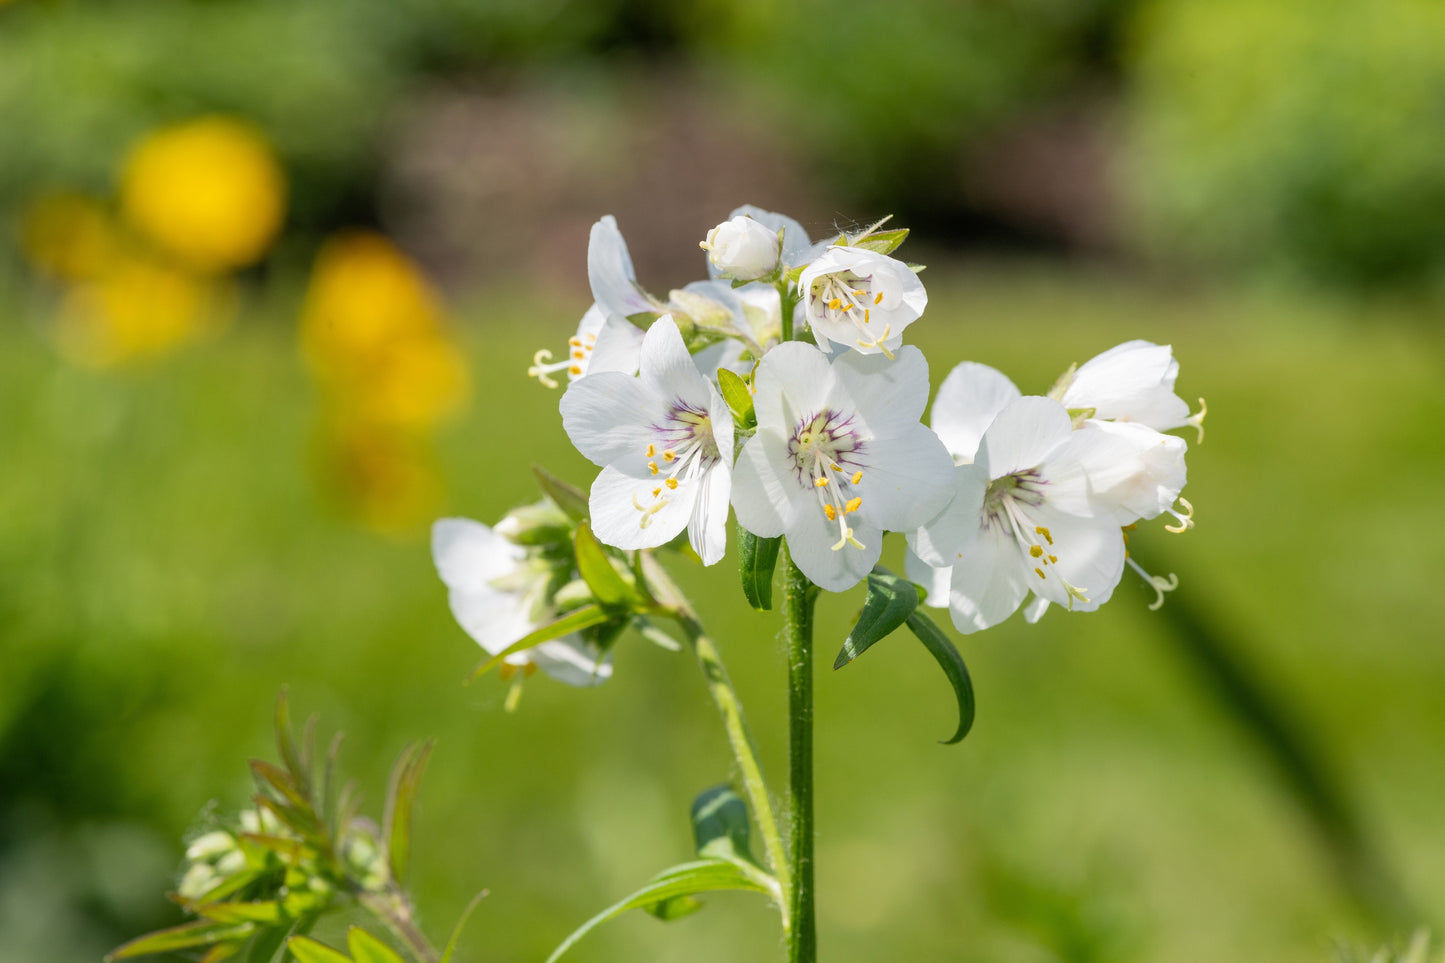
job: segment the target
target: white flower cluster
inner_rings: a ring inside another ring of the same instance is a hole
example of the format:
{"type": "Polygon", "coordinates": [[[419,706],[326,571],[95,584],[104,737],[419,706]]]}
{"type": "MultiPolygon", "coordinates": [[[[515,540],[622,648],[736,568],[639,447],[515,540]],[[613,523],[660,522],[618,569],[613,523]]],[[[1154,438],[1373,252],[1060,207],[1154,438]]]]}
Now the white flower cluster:
{"type": "MultiPolygon", "coordinates": [[[[594,303],[584,315],[563,362],[539,351],[529,373],[551,387],[564,370],[570,383],[560,403],[563,426],[578,450],[602,469],[589,491],[590,527],[601,542],[626,551],[661,547],[686,531],[694,551],[710,566],[725,555],[729,507],[742,527],[758,537],[785,536],[792,560],[813,583],[834,592],[856,585],[877,565],[886,530],[906,534],[909,578],[932,588],[928,601],[949,606],[956,625],[965,633],[994,625],[1024,605],[1031,622],[1052,602],[1073,610],[1093,610],[1109,598],[1126,565],[1125,530],[1139,521],[1172,514],[1180,532],[1193,524],[1183,498],[1185,440],[1163,432],[1201,422],[1173,390],[1179,368],[1168,347],[1138,341],[1118,346],[1067,374],[1048,396],[1028,397],[995,369],[965,361],[950,372],[933,405],[932,430],[921,422],[929,395],[928,364],[920,350],[903,342],[904,331],[927,309],[927,294],[915,268],[890,256],[908,232],[869,230],[814,243],[793,218],[743,206],[702,241],[710,277],[659,299],[639,286],[628,250],[612,216],[592,228],[587,264],[594,303]]],[[[485,531],[439,522],[436,555],[459,618],[491,650],[482,621],[516,617],[496,638],[518,638],[533,616],[497,603],[495,588],[477,588],[483,557],[506,560],[511,549],[484,550],[485,531]],[[478,548],[471,557],[458,548],[463,534],[478,548]]],[[[584,653],[572,651],[576,669],[590,682],[603,675],[584,653]]],[[[1161,594],[1174,583],[1139,571],[1161,594]]]]}

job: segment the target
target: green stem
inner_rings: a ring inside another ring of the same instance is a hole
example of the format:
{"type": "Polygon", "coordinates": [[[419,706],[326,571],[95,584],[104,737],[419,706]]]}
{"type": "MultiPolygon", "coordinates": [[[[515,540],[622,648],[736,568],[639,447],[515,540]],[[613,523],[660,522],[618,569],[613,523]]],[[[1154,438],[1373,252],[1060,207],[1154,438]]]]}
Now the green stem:
{"type": "Polygon", "coordinates": [[[786,342],[794,339],[794,323],[793,318],[796,306],[800,299],[799,295],[793,293],[787,280],[783,279],[778,284],[781,312],[781,323],[780,342],[786,342]]]}
{"type": "Polygon", "coordinates": [[[438,963],[440,955],[416,924],[410,902],[404,891],[393,882],[384,893],[364,893],[360,898],[361,904],[384,923],[407,947],[417,963],[438,963]]]}
{"type": "Polygon", "coordinates": [[[717,648],[703,628],[698,618],[668,575],[649,553],[640,553],[640,564],[649,588],[683,629],[722,720],[729,744],[737,765],[742,786],[762,837],[767,861],[778,885],[777,897],[785,933],[790,932],[791,910],[791,879],[789,863],[772,804],[742,708],[717,648]]]}
{"type": "Polygon", "coordinates": [[[787,643],[789,672],[790,791],[791,795],[790,832],[792,843],[792,928],[788,935],[788,963],[814,963],[817,957],[814,882],[813,744],[813,659],[812,648],[813,610],[818,590],[792,562],[785,541],[780,558],[785,570],[784,632],[787,643]]]}

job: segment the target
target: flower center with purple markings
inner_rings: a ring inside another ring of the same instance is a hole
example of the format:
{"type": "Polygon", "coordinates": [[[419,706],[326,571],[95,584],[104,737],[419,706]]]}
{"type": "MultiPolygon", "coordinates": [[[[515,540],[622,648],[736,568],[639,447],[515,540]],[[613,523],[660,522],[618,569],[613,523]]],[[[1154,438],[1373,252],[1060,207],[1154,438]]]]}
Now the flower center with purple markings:
{"type": "Polygon", "coordinates": [[[861,550],[864,546],[855,539],[853,529],[847,524],[846,516],[858,511],[862,504],[862,496],[854,493],[863,480],[864,456],[868,441],[861,436],[853,416],[829,409],[799,420],[790,436],[787,448],[799,487],[815,490],[820,508],[830,522],[837,522],[841,538],[831,547],[835,552],[848,543],[861,550]]]}
{"type": "Polygon", "coordinates": [[[654,515],[668,504],[670,493],[703,474],[719,462],[720,457],[709,413],[680,400],[675,400],[661,424],[650,425],[654,436],[645,449],[648,470],[656,479],[655,486],[650,489],[651,504],[646,504],[634,493],[633,506],[642,514],[638,524],[643,528],[648,527],[654,515]]]}

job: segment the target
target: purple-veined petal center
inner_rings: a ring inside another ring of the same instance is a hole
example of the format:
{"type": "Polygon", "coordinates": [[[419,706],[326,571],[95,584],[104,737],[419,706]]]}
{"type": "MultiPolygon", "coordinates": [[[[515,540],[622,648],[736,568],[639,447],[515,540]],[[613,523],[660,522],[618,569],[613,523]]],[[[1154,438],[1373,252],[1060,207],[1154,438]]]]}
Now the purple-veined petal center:
{"type": "Polygon", "coordinates": [[[787,451],[798,486],[805,491],[812,491],[829,522],[837,522],[841,538],[831,548],[836,551],[849,544],[862,549],[845,517],[861,509],[862,496],[856,493],[863,481],[868,443],[853,416],[833,409],[826,409],[798,420],[788,440],[787,451]]]}

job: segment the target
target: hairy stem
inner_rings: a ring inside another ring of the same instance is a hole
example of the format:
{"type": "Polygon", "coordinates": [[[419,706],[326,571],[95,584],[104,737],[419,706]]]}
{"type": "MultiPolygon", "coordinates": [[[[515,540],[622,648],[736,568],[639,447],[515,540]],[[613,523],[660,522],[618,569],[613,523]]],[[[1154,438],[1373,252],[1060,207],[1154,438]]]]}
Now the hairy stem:
{"type": "Polygon", "coordinates": [[[792,562],[785,542],[780,555],[785,570],[784,624],[789,670],[789,704],[790,832],[792,847],[792,927],[788,935],[788,963],[814,963],[817,957],[814,880],[813,761],[813,655],[812,650],[813,610],[818,590],[792,562]]]}
{"type": "Polygon", "coordinates": [[[386,892],[365,894],[360,897],[361,904],[387,926],[406,946],[417,963],[438,963],[441,956],[415,923],[413,910],[406,894],[393,884],[386,892]]]}

